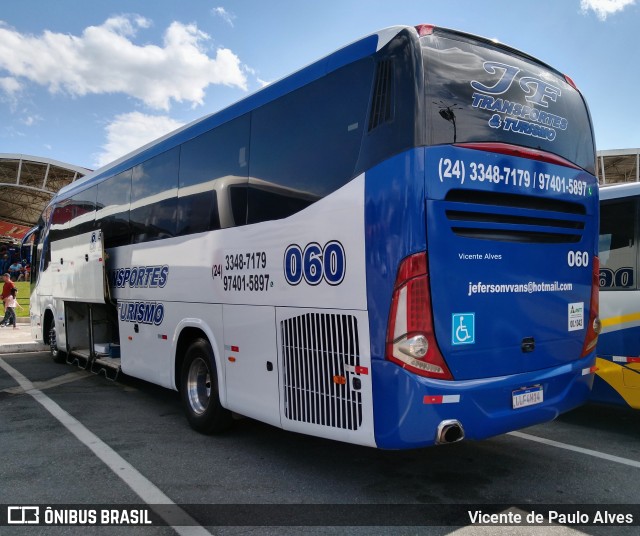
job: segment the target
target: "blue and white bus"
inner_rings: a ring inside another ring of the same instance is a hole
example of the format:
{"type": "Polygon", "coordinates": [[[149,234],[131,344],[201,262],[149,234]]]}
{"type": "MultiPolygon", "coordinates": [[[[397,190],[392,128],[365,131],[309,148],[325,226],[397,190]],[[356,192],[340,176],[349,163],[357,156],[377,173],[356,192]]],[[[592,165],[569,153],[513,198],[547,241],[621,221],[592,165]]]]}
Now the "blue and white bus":
{"type": "Polygon", "coordinates": [[[601,211],[599,248],[600,268],[600,296],[602,329],[597,348],[596,373],[591,400],[640,409],[640,291],[638,285],[638,255],[640,195],[640,182],[608,186],[600,189],[601,211]]]}
{"type": "Polygon", "coordinates": [[[389,28],[359,40],[230,107],[176,131],[59,191],[33,232],[36,254],[31,307],[34,336],[51,344],[53,356],[97,370],[116,370],[180,392],[189,423],[200,432],[219,432],[230,426],[234,412],[292,431],[381,448],[409,448],[491,436],[549,420],[585,402],[592,387],[598,312],[598,202],[593,131],[585,100],[570,79],[532,57],[496,42],[459,32],[426,25],[389,28]]]}

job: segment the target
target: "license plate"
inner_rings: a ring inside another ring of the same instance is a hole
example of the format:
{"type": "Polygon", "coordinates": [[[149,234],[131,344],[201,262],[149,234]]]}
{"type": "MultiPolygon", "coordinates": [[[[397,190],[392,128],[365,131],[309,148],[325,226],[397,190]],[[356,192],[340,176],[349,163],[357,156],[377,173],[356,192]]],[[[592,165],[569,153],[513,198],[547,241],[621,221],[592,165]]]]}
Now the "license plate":
{"type": "Polygon", "coordinates": [[[512,392],[512,405],[513,409],[517,409],[541,403],[544,399],[543,394],[543,388],[540,384],[535,386],[519,389],[512,392]]]}

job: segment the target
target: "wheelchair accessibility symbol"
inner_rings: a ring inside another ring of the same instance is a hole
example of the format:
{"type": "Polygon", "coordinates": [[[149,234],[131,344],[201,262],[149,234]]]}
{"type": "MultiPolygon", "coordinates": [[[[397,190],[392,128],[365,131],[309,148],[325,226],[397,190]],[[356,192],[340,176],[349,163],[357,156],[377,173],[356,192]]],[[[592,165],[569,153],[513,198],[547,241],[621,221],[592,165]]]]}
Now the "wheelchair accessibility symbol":
{"type": "Polygon", "coordinates": [[[471,344],[475,344],[475,313],[456,313],[452,315],[452,345],[471,344]]]}

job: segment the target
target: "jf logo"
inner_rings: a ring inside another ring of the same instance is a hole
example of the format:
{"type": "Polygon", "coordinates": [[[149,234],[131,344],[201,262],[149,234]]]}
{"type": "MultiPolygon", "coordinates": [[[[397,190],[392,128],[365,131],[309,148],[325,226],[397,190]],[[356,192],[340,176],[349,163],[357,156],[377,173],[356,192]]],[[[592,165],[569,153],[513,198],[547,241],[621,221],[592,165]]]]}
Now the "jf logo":
{"type": "Polygon", "coordinates": [[[452,345],[475,344],[475,313],[454,313],[452,316],[452,345]]]}

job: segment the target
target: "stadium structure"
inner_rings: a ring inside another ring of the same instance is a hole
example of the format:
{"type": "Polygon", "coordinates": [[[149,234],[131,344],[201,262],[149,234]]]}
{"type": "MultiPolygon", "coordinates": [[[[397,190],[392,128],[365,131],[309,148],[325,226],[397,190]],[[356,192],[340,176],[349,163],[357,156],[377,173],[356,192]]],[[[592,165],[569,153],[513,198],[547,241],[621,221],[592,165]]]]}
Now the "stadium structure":
{"type": "Polygon", "coordinates": [[[640,147],[633,149],[622,149],[598,151],[597,156],[597,173],[600,186],[631,182],[640,182],[640,147]]]}
{"type": "Polygon", "coordinates": [[[0,154],[0,249],[6,251],[8,247],[19,245],[20,241],[25,234],[37,221],[41,213],[53,196],[59,189],[89,173],[88,169],[46,158],[17,154],[0,154]]]}

